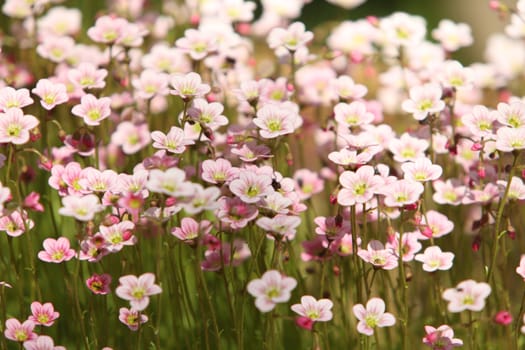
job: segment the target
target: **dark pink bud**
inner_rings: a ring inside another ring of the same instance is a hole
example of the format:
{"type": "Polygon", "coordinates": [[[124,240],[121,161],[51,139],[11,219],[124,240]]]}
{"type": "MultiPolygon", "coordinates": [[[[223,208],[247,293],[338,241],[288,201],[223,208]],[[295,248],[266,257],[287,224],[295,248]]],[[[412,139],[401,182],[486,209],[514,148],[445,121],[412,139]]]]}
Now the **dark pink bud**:
{"type": "Polygon", "coordinates": [[[471,150],[474,151],[480,151],[483,147],[484,146],[480,143],[475,143],[471,146],[471,150]]]}
{"type": "Polygon", "coordinates": [[[200,21],[200,16],[197,14],[192,14],[190,18],[190,22],[192,26],[198,26],[200,21]]]}
{"type": "Polygon", "coordinates": [[[249,35],[251,32],[251,24],[246,22],[242,22],[237,24],[236,27],[237,32],[242,35],[249,35]]]}
{"type": "Polygon", "coordinates": [[[495,0],[491,0],[490,2],[489,0],[489,5],[490,9],[495,10],[495,11],[499,10],[501,5],[500,2],[501,1],[495,0]]]}
{"type": "Polygon", "coordinates": [[[410,211],[416,210],[418,207],[418,203],[411,203],[413,204],[408,204],[404,206],[404,209],[410,211]]]}
{"type": "Polygon", "coordinates": [[[329,203],[333,205],[337,204],[337,195],[335,194],[330,194],[329,201],[331,202],[329,203]]]}
{"type": "Polygon", "coordinates": [[[481,239],[479,235],[475,237],[472,243],[472,249],[474,252],[478,252],[480,248],[481,244],[481,239]]]}
{"type": "Polygon", "coordinates": [[[176,199],[175,197],[167,197],[165,201],[165,205],[169,207],[170,206],[171,206],[175,205],[177,200],[176,199]]]}
{"type": "Polygon", "coordinates": [[[486,172],[485,167],[481,166],[478,169],[478,176],[482,179],[486,177],[486,172]]]}
{"type": "Polygon", "coordinates": [[[425,237],[429,238],[429,239],[433,237],[433,233],[432,229],[428,226],[426,226],[421,232],[425,237]]]}
{"type": "Polygon", "coordinates": [[[300,316],[296,318],[296,322],[297,326],[298,326],[309,331],[311,331],[313,327],[314,321],[308,317],[300,316]]]}
{"type": "Polygon", "coordinates": [[[288,83],[286,87],[287,87],[287,91],[289,92],[293,92],[295,89],[294,85],[292,83],[288,83]]]}
{"type": "Polygon", "coordinates": [[[513,320],[513,318],[509,311],[503,310],[501,311],[499,311],[494,317],[494,322],[501,325],[505,326],[511,324],[513,320]]]}

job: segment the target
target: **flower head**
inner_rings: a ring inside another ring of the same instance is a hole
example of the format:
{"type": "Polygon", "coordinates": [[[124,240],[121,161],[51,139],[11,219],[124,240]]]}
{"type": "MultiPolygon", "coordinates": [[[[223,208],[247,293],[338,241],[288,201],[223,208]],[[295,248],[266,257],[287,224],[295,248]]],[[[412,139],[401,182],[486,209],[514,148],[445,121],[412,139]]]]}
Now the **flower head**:
{"type": "Polygon", "coordinates": [[[451,312],[460,312],[465,310],[476,311],[481,311],[485,305],[485,300],[491,292],[491,288],[489,284],[482,282],[478,283],[473,280],[467,280],[458,284],[457,288],[449,288],[443,292],[443,298],[449,302],[448,309],[451,312]]]}
{"type": "Polygon", "coordinates": [[[44,240],[43,244],[44,250],[38,253],[38,258],[43,261],[47,262],[58,263],[71,260],[75,255],[75,251],[70,248],[70,243],[68,239],[64,237],[61,237],[56,240],[52,238],[48,238],[44,240]]]}
{"type": "Polygon", "coordinates": [[[329,321],[334,317],[331,310],[333,306],[333,302],[328,299],[323,299],[317,300],[311,296],[307,295],[301,297],[301,303],[292,305],[291,310],[298,314],[311,320],[315,322],[325,322],[329,321]]]}
{"type": "Polygon", "coordinates": [[[151,273],[145,273],[138,277],[131,275],[122,276],[119,280],[120,283],[115,292],[121,298],[125,300],[129,300],[132,308],[137,311],[142,311],[149,305],[149,296],[159,294],[162,292],[161,287],[155,284],[155,275],[151,273]]]}
{"type": "Polygon", "coordinates": [[[48,327],[53,325],[54,321],[58,318],[60,314],[55,311],[52,303],[46,303],[42,304],[36,301],[31,304],[32,315],[30,315],[28,319],[32,321],[37,325],[40,325],[48,327]]]}
{"type": "Polygon", "coordinates": [[[268,312],[274,309],[277,303],[287,302],[291,296],[291,291],[296,287],[297,283],[294,278],[284,276],[279,272],[275,270],[269,270],[264,273],[261,278],[250,281],[247,286],[247,291],[256,298],[255,305],[262,312],[268,312]]]}
{"type": "Polygon", "coordinates": [[[379,298],[372,298],[366,303],[366,308],[361,304],[357,304],[353,306],[353,312],[359,321],[357,328],[358,332],[368,336],[373,335],[375,327],[384,327],[393,326],[396,321],[395,317],[389,313],[385,313],[385,304],[383,300],[379,298]]]}

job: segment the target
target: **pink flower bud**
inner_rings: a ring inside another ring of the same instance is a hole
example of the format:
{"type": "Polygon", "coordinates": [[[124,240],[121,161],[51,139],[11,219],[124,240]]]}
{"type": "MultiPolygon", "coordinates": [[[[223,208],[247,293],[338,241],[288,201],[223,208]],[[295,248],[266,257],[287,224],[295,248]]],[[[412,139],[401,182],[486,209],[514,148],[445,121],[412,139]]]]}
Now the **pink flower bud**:
{"type": "Polygon", "coordinates": [[[480,151],[483,147],[483,145],[479,143],[475,143],[471,146],[471,150],[474,151],[480,151]]]}
{"type": "Polygon", "coordinates": [[[429,238],[429,239],[433,237],[433,233],[432,229],[428,226],[426,226],[421,232],[425,237],[429,238]]]}
{"type": "Polygon", "coordinates": [[[313,327],[314,321],[308,317],[300,316],[296,318],[296,325],[302,328],[311,331],[313,327]]]}
{"type": "Polygon", "coordinates": [[[511,324],[513,320],[513,318],[509,311],[503,310],[501,311],[499,311],[494,317],[494,322],[501,325],[505,326],[511,324]]]}

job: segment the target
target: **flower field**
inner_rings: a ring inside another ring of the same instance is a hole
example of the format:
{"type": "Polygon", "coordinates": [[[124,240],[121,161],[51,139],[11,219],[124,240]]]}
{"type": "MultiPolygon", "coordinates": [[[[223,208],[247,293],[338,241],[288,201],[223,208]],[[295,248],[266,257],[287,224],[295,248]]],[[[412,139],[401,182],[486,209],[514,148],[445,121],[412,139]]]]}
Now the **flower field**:
{"type": "MultiPolygon", "coordinates": [[[[299,19],[308,0],[263,0],[109,1],[94,14],[78,1],[42,0],[4,0],[0,33],[0,349],[58,350],[199,349],[419,349],[450,350],[457,347],[473,350],[525,348],[525,118],[525,2],[479,1],[505,29],[488,37],[483,61],[468,64],[458,59],[458,51],[475,43],[470,25],[443,18],[432,28],[422,16],[397,11],[388,15],[306,24],[299,19]]],[[[346,14],[366,0],[325,0],[346,14]]]]}

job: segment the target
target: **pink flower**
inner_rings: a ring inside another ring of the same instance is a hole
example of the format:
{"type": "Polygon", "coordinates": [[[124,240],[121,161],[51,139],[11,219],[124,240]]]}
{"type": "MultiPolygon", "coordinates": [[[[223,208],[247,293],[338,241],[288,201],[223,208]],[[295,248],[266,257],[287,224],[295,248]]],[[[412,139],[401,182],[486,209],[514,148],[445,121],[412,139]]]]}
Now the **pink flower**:
{"type": "Polygon", "coordinates": [[[425,330],[426,334],[422,341],[426,345],[432,348],[432,350],[451,350],[455,347],[459,347],[463,345],[463,340],[454,337],[454,331],[450,326],[446,325],[440,325],[437,329],[431,326],[425,325],[425,330]]]}
{"type": "Polygon", "coordinates": [[[496,117],[498,122],[506,126],[514,128],[520,128],[525,126],[525,103],[521,101],[514,101],[509,104],[501,102],[497,106],[497,111],[495,111],[496,117]]]}
{"type": "Polygon", "coordinates": [[[462,123],[465,125],[475,138],[477,140],[484,138],[491,138],[493,134],[494,122],[496,121],[497,115],[489,111],[487,107],[481,105],[477,105],[473,107],[472,112],[464,115],[461,118],[462,123]]]}
{"type": "Polygon", "coordinates": [[[54,321],[61,315],[55,311],[52,303],[46,303],[42,304],[36,301],[31,304],[32,315],[30,315],[28,319],[32,321],[37,325],[40,325],[48,327],[53,325],[54,321]]]}
{"type": "Polygon", "coordinates": [[[496,149],[505,152],[510,152],[514,150],[520,150],[525,148],[525,127],[518,128],[502,127],[497,130],[496,145],[496,149]]]}
{"type": "Polygon", "coordinates": [[[38,253],[38,258],[43,261],[47,262],[60,263],[64,261],[68,261],[72,259],[75,255],[75,251],[70,248],[70,243],[68,239],[64,237],[61,237],[56,240],[51,238],[45,239],[43,243],[44,250],[38,253]]]}
{"type": "Polygon", "coordinates": [[[227,197],[223,197],[219,199],[219,207],[216,212],[216,216],[220,219],[221,222],[228,225],[233,229],[237,229],[245,227],[248,223],[256,218],[259,213],[258,208],[254,205],[248,204],[237,197],[231,198],[227,197]]]}
{"type": "MultiPolygon", "coordinates": [[[[33,210],[39,212],[44,212],[44,208],[42,204],[38,201],[40,201],[40,194],[35,192],[30,192],[24,199],[23,206],[24,208],[33,210]]],[[[2,201],[2,197],[1,193],[2,189],[0,183],[0,204],[2,201]]],[[[2,209],[2,205],[0,205],[0,209],[2,209]]]]}
{"type": "Polygon", "coordinates": [[[349,104],[343,102],[337,104],[334,108],[335,119],[338,123],[346,128],[351,128],[359,126],[366,124],[370,124],[375,118],[372,113],[367,111],[366,106],[362,101],[355,101],[349,104]]]}
{"type": "Polygon", "coordinates": [[[88,36],[94,41],[100,43],[108,44],[112,44],[122,37],[123,32],[124,28],[128,23],[128,21],[122,18],[110,16],[102,16],[97,19],[94,26],[89,28],[87,32],[88,36]]]}
{"type": "Polygon", "coordinates": [[[101,205],[97,196],[93,194],[89,194],[84,196],[67,196],[62,198],[63,207],[59,208],[58,212],[62,215],[67,216],[71,216],[80,221],[89,221],[93,219],[96,213],[104,210],[104,206],[101,205]]]}
{"type": "Polygon", "coordinates": [[[391,314],[385,312],[385,302],[380,298],[372,298],[366,303],[366,308],[361,304],[354,305],[352,309],[359,322],[357,326],[357,331],[362,334],[369,336],[374,335],[374,327],[384,327],[393,326],[396,322],[395,317],[391,314]]]}
{"type": "Polygon", "coordinates": [[[161,287],[155,284],[155,275],[151,273],[145,273],[138,277],[131,275],[122,276],[119,280],[120,283],[115,292],[121,298],[130,302],[132,308],[138,311],[144,310],[149,305],[149,296],[159,294],[162,292],[161,287]]]}
{"type": "Polygon", "coordinates": [[[52,109],[57,105],[67,102],[69,99],[65,85],[61,83],[55,83],[50,80],[46,79],[40,79],[36,85],[36,86],[31,92],[40,97],[40,104],[48,111],[52,109]]]}
{"type": "Polygon", "coordinates": [[[328,154],[328,159],[336,164],[344,166],[353,165],[362,165],[367,163],[373,158],[374,154],[369,152],[365,151],[359,153],[355,150],[351,150],[348,148],[344,148],[340,150],[332,152],[328,154]]]}
{"type": "Polygon", "coordinates": [[[328,299],[323,299],[317,300],[311,296],[307,295],[301,297],[301,304],[295,304],[291,306],[291,310],[300,315],[308,318],[315,322],[325,322],[329,321],[334,317],[331,310],[333,306],[333,302],[328,299]]]}
{"type": "MultiPolygon", "coordinates": [[[[418,240],[418,234],[415,232],[405,232],[402,236],[402,244],[401,251],[403,256],[402,259],[405,263],[413,260],[416,253],[420,251],[422,247],[418,240]]],[[[398,258],[399,254],[399,234],[397,231],[394,237],[389,237],[389,240],[386,245],[386,249],[392,249],[392,251],[398,258]]]]}
{"type": "Polygon", "coordinates": [[[31,115],[25,115],[21,109],[17,108],[11,108],[3,113],[0,113],[0,143],[12,143],[16,145],[26,144],[30,138],[30,130],[38,126],[39,120],[35,117],[31,115]]]}
{"type": "Polygon", "coordinates": [[[169,82],[168,75],[164,73],[160,73],[151,69],[147,69],[142,71],[140,77],[132,80],[132,84],[136,92],[138,97],[145,99],[149,99],[156,95],[166,95],[169,93],[168,84],[169,82]]]}
{"type": "Polygon", "coordinates": [[[112,100],[108,97],[102,97],[98,100],[93,94],[86,94],[81,98],[81,102],[79,105],[75,105],[72,110],[71,113],[79,117],[83,118],[86,125],[95,126],[100,125],[100,122],[110,116],[111,112],[110,105],[112,100]]]}
{"type": "Polygon", "coordinates": [[[392,183],[384,186],[380,189],[380,193],[385,196],[384,201],[385,205],[391,207],[400,207],[411,204],[415,203],[423,192],[424,188],[420,182],[416,182],[408,180],[399,180],[392,183]]]}
{"type": "Polygon", "coordinates": [[[180,49],[184,52],[190,55],[193,60],[201,60],[206,57],[210,53],[216,51],[218,47],[218,43],[216,38],[212,33],[194,29],[187,29],[184,33],[184,37],[178,39],[175,43],[176,47],[180,49]]]}
{"type": "Polygon", "coordinates": [[[392,139],[388,145],[388,149],[392,152],[394,156],[394,160],[400,162],[413,161],[417,159],[425,156],[424,151],[428,148],[429,144],[428,141],[414,137],[410,136],[408,133],[404,133],[399,139],[392,139]]]}
{"type": "Polygon", "coordinates": [[[314,172],[307,169],[298,169],[294,174],[293,178],[295,181],[295,189],[298,194],[300,199],[303,200],[310,198],[313,195],[322,192],[324,188],[324,182],[319,176],[317,172],[314,172]]]}
{"type": "Polygon", "coordinates": [[[360,84],[356,84],[350,76],[346,75],[342,75],[336,78],[330,83],[331,87],[339,97],[340,99],[347,100],[352,99],[356,100],[361,98],[365,96],[368,90],[366,86],[360,84]]]}
{"type": "Polygon", "coordinates": [[[441,175],[443,171],[441,166],[432,163],[429,158],[424,157],[418,158],[413,162],[406,162],[401,165],[401,167],[404,173],[404,178],[411,181],[416,181],[421,182],[432,181],[438,179],[441,175]]]}
{"type": "Polygon", "coordinates": [[[432,31],[432,37],[441,43],[441,45],[446,51],[452,52],[457,50],[462,47],[470,46],[473,42],[473,39],[470,26],[464,23],[455,23],[448,19],[444,19],[439,22],[438,27],[432,31]]]}
{"type": "Polygon", "coordinates": [[[5,231],[9,236],[13,237],[17,237],[28,231],[34,227],[34,222],[28,218],[27,214],[24,210],[20,211],[16,210],[6,215],[0,217],[0,231],[5,231]]]}
{"type": "Polygon", "coordinates": [[[269,34],[267,38],[268,44],[270,48],[275,49],[280,47],[284,47],[290,51],[290,52],[294,52],[301,47],[306,46],[307,43],[313,39],[313,33],[305,30],[305,25],[301,22],[293,22],[287,29],[279,28],[274,28],[269,34]]]}
{"type": "Polygon", "coordinates": [[[95,65],[91,63],[83,62],[77,68],[73,68],[68,71],[68,78],[72,84],[83,89],[98,89],[103,88],[106,84],[104,80],[108,74],[108,71],[105,69],[98,69],[95,65]]]}
{"type": "Polygon", "coordinates": [[[255,223],[266,232],[281,236],[287,240],[291,240],[295,237],[296,229],[301,223],[301,218],[297,216],[289,216],[279,214],[271,218],[265,217],[259,218],[255,223]]]}
{"type": "Polygon", "coordinates": [[[398,259],[395,255],[392,249],[384,247],[383,243],[377,240],[373,240],[369,242],[366,250],[359,248],[357,255],[366,262],[371,263],[374,267],[381,268],[385,270],[392,270],[398,266],[398,259]]]}
{"type": "Polygon", "coordinates": [[[440,180],[433,182],[433,185],[435,192],[433,195],[433,199],[436,203],[441,204],[459,205],[461,203],[466,191],[466,186],[456,186],[450,179],[445,182],[440,180]]]}
{"type": "Polygon", "coordinates": [[[293,133],[302,123],[302,119],[293,109],[284,107],[284,105],[270,104],[266,104],[257,111],[256,118],[253,119],[253,123],[258,127],[261,137],[268,139],[275,138],[284,135],[293,133]]]}
{"type": "Polygon", "coordinates": [[[297,286],[297,281],[293,278],[284,276],[279,272],[275,270],[271,270],[265,272],[260,279],[256,279],[249,282],[246,288],[249,293],[256,298],[255,305],[262,312],[268,312],[274,309],[277,303],[283,303],[288,301],[291,296],[291,291],[297,286]]]}
{"type": "Polygon", "coordinates": [[[239,178],[232,181],[229,186],[231,192],[238,196],[243,201],[247,203],[257,203],[265,196],[273,192],[272,183],[272,178],[267,175],[259,175],[251,171],[246,170],[239,173],[239,178]]]}
{"type": "Polygon", "coordinates": [[[29,90],[24,88],[20,89],[15,89],[9,86],[6,86],[0,89],[0,111],[6,111],[11,108],[18,108],[20,109],[33,103],[33,99],[29,96],[29,90]]]}
{"type": "Polygon", "coordinates": [[[119,123],[115,132],[111,136],[111,143],[122,147],[122,151],[126,154],[134,154],[150,144],[151,138],[147,123],[137,125],[128,121],[124,121],[119,123]]]}
{"type": "Polygon", "coordinates": [[[209,233],[212,227],[208,220],[203,220],[198,222],[192,218],[185,217],[181,221],[180,227],[176,227],[172,229],[171,234],[178,238],[186,243],[192,244],[200,237],[205,235],[209,233]]]}
{"type": "Polygon", "coordinates": [[[60,63],[65,61],[71,53],[75,45],[75,41],[71,37],[67,36],[50,36],[46,38],[37,46],[36,51],[40,56],[51,61],[55,63],[60,63]]]}
{"type": "Polygon", "coordinates": [[[409,92],[410,98],[402,103],[402,109],[407,112],[412,114],[414,118],[419,121],[426,119],[429,115],[438,114],[445,108],[445,102],[441,100],[442,93],[442,89],[438,84],[432,83],[412,87],[409,92]]]}
{"type": "Polygon", "coordinates": [[[228,160],[221,158],[214,159],[216,160],[206,159],[202,164],[202,172],[201,176],[203,180],[209,183],[216,184],[228,183],[232,180],[237,176],[239,172],[239,168],[232,167],[231,163],[228,160]]]}
{"type": "Polygon", "coordinates": [[[375,171],[373,167],[366,165],[359,168],[356,172],[348,171],[343,172],[340,176],[339,181],[343,188],[338,192],[337,200],[340,205],[347,206],[354,205],[357,203],[365,203],[371,199],[372,199],[377,190],[383,183],[381,176],[375,175],[375,171]]]}
{"type": "Polygon", "coordinates": [[[454,227],[454,223],[450,220],[444,215],[438,212],[433,210],[428,210],[421,220],[420,235],[418,238],[424,240],[432,238],[438,238],[450,233],[454,227]]]}
{"type": "Polygon", "coordinates": [[[44,335],[40,335],[35,338],[36,339],[26,341],[23,345],[25,350],[66,350],[66,348],[62,346],[55,346],[52,338],[48,336],[44,335]]]}
{"type": "Polygon", "coordinates": [[[86,280],[86,286],[95,294],[105,295],[111,292],[110,286],[112,279],[109,274],[94,274],[86,280]]]}
{"type": "Polygon", "coordinates": [[[190,100],[197,97],[202,97],[208,93],[211,89],[209,85],[202,83],[201,76],[195,72],[191,72],[187,74],[177,74],[172,76],[170,83],[174,90],[170,90],[170,94],[174,95],[179,96],[184,100],[190,100]]]}
{"type": "Polygon", "coordinates": [[[6,321],[4,334],[7,339],[22,343],[23,342],[37,338],[37,334],[33,332],[35,325],[34,321],[28,320],[25,321],[21,324],[16,318],[11,318],[6,321]]]}
{"type": "Polygon", "coordinates": [[[426,248],[423,254],[417,254],[414,259],[423,263],[423,270],[429,272],[433,272],[437,270],[449,270],[453,264],[454,254],[449,252],[442,252],[439,246],[431,246],[426,248]]]}
{"type": "Polygon", "coordinates": [[[480,311],[485,307],[485,300],[491,292],[491,288],[489,284],[482,282],[478,283],[473,280],[467,280],[458,284],[457,288],[452,288],[448,289],[443,292],[443,298],[449,302],[448,309],[451,312],[460,312],[465,310],[480,311]]]}
{"type": "Polygon", "coordinates": [[[522,254],[520,259],[520,263],[518,267],[516,269],[516,273],[520,275],[523,279],[525,282],[525,254],[522,254]]]}
{"type": "Polygon", "coordinates": [[[146,186],[150,191],[165,194],[174,197],[183,197],[192,195],[194,191],[192,184],[190,182],[184,181],[186,176],[185,172],[177,168],[171,168],[166,171],[156,169],[150,170],[149,179],[146,186]]]}
{"type": "Polygon", "coordinates": [[[119,320],[129,328],[130,330],[135,331],[139,329],[140,324],[145,324],[148,320],[148,316],[141,314],[139,310],[123,308],[119,308],[119,320]]]}
{"type": "Polygon", "coordinates": [[[151,137],[154,142],[152,147],[159,149],[164,149],[171,153],[180,154],[186,150],[186,146],[194,144],[194,141],[186,138],[183,130],[173,125],[167,135],[160,131],[154,131],[151,133],[151,137]]]}
{"type": "Polygon", "coordinates": [[[116,224],[108,226],[101,225],[99,229],[101,236],[105,239],[108,244],[106,248],[111,252],[116,252],[121,250],[125,246],[129,246],[133,245],[137,242],[137,238],[133,234],[133,229],[135,228],[135,224],[127,219],[116,224]]]}

